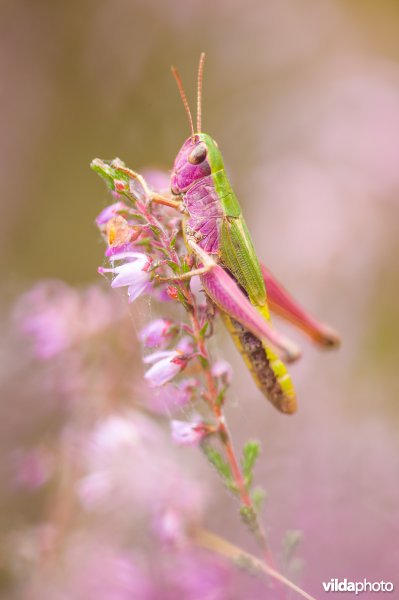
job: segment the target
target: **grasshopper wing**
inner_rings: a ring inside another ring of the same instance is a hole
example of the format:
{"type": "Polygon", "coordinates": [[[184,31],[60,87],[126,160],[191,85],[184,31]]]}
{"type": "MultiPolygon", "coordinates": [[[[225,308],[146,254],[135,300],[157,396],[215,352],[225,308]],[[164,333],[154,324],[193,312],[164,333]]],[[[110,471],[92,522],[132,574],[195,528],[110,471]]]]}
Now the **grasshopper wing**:
{"type": "MultiPolygon", "coordinates": [[[[244,327],[227,313],[223,313],[223,319],[247,365],[257,385],[262,392],[274,405],[280,411],[289,414],[295,412],[297,407],[295,392],[291,378],[283,362],[268,346],[244,327]]],[[[226,213],[221,226],[221,235],[220,258],[222,264],[229,271],[248,297],[256,309],[265,320],[269,321],[270,317],[264,280],[260,265],[246,224],[241,214],[236,212],[234,217],[226,213]]],[[[225,213],[229,212],[225,205],[225,213]]]]}
{"type": "Polygon", "coordinates": [[[220,257],[223,264],[229,270],[248,296],[251,302],[256,306],[267,306],[267,301],[265,285],[260,266],[249,232],[242,215],[238,217],[225,217],[222,223],[220,257]]]}

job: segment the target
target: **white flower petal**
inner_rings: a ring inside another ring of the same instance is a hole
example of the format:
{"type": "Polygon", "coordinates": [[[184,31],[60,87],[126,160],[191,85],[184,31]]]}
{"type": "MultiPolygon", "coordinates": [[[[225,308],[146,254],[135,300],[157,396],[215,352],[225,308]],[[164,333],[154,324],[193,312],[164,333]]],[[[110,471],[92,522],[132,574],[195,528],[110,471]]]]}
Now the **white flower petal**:
{"type": "Polygon", "coordinates": [[[167,350],[165,351],[158,351],[148,355],[143,358],[143,362],[146,364],[150,364],[161,360],[167,357],[172,358],[176,355],[176,351],[167,350]]]}
{"type": "Polygon", "coordinates": [[[128,294],[129,302],[133,302],[135,300],[142,294],[147,290],[148,284],[148,277],[146,277],[144,281],[136,282],[129,286],[128,290],[128,294]]]}
{"type": "Polygon", "coordinates": [[[182,364],[172,362],[171,357],[165,358],[155,363],[146,373],[144,377],[152,385],[156,387],[161,386],[170,381],[180,372],[182,368],[182,364]]]}
{"type": "Polygon", "coordinates": [[[207,432],[205,428],[201,426],[200,421],[196,419],[194,422],[185,422],[177,420],[171,420],[171,426],[172,438],[174,442],[180,445],[193,446],[198,445],[200,441],[204,438],[207,432]]]}
{"type": "Polygon", "coordinates": [[[148,257],[144,254],[140,252],[128,251],[123,252],[117,253],[109,257],[109,260],[112,261],[127,260],[125,259],[139,260],[144,261],[144,263],[148,261],[148,257]]]}

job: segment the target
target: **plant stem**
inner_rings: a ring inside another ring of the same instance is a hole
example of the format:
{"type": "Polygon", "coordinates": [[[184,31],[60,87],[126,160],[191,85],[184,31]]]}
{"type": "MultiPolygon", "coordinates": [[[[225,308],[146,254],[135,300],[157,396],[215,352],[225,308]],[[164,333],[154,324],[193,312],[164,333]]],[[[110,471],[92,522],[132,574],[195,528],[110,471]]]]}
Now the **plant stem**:
{"type": "Polygon", "coordinates": [[[265,573],[277,581],[298,594],[307,600],[317,600],[269,565],[220,537],[210,532],[203,529],[198,529],[193,534],[193,539],[196,544],[201,547],[217,553],[234,561],[238,562],[247,561],[249,567],[255,568],[265,573]]]}
{"type": "Polygon", "coordinates": [[[218,423],[220,436],[236,487],[243,505],[251,510],[255,526],[255,530],[256,536],[263,550],[265,561],[271,568],[276,569],[275,561],[268,544],[265,532],[258,516],[251,497],[245,484],[242,472],[233,446],[231,437],[221,405],[217,401],[218,394],[214,379],[210,367],[210,358],[205,341],[200,333],[200,328],[197,315],[197,310],[195,299],[191,298],[194,310],[190,313],[194,336],[197,342],[200,354],[204,357],[206,363],[202,366],[206,380],[208,391],[208,401],[218,423]]]}

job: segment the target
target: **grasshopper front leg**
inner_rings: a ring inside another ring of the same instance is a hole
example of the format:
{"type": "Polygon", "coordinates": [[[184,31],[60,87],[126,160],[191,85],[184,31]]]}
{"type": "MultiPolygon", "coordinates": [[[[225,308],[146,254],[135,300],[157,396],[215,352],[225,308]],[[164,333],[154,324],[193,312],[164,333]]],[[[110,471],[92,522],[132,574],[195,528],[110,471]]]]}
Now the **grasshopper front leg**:
{"type": "Polygon", "coordinates": [[[151,202],[172,208],[181,211],[179,212],[184,212],[184,207],[181,199],[176,199],[168,195],[169,196],[162,195],[158,193],[154,192],[150,192],[149,198],[151,202]]]}
{"type": "Polygon", "coordinates": [[[212,257],[208,254],[202,251],[197,245],[194,241],[188,240],[187,242],[191,249],[198,254],[198,247],[202,254],[202,266],[198,268],[194,269],[182,274],[169,276],[168,277],[156,276],[157,281],[161,281],[165,282],[170,281],[180,281],[190,279],[195,276],[199,276],[203,275],[213,269],[216,263],[212,257]]]}

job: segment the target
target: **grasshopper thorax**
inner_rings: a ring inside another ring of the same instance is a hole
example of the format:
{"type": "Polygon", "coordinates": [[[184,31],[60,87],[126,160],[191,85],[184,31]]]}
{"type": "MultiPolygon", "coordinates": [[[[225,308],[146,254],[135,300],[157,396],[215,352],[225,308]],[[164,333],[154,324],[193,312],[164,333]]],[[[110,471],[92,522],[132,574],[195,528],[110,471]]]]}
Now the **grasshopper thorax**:
{"type": "Polygon", "coordinates": [[[224,168],[223,159],[216,142],[208,135],[204,133],[197,133],[187,139],[176,156],[171,176],[171,187],[172,193],[177,195],[185,193],[194,183],[224,168]]]}

